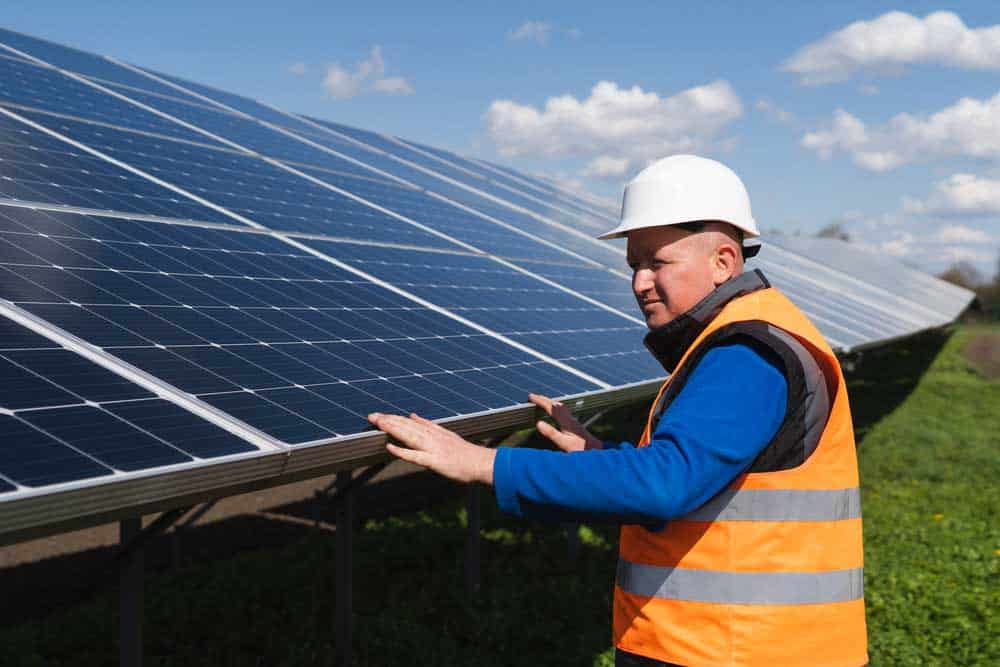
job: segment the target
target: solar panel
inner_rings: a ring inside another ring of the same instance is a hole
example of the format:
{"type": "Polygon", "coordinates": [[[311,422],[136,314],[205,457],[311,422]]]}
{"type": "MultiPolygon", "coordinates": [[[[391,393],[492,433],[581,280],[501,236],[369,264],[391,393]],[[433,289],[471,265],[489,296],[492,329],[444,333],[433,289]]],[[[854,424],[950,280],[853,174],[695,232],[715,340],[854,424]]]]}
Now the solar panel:
{"type": "Polygon", "coordinates": [[[894,307],[927,326],[936,326],[950,322],[960,315],[974,295],[969,290],[935,278],[928,274],[854,245],[835,239],[776,236],[771,243],[787,251],[787,256],[794,257],[814,270],[845,273],[850,276],[851,289],[864,291],[873,297],[892,303],[894,307]]]}
{"type": "MultiPolygon", "coordinates": [[[[418,412],[466,433],[504,432],[531,424],[534,411],[523,403],[529,390],[567,398],[579,410],[648,398],[664,373],[641,344],[646,328],[631,303],[622,248],[593,240],[615,217],[601,201],[504,167],[380,134],[283,112],[248,98],[0,29],[0,379],[0,541],[211,495],[235,493],[381,457],[383,437],[368,430],[368,411],[418,412]]],[[[953,316],[966,294],[942,291],[940,303],[839,265],[777,242],[757,264],[813,318],[834,345],[847,350],[939,325],[953,316]]]]}
{"type": "Polygon", "coordinates": [[[259,448],[159,397],[151,392],[7,318],[0,318],[0,426],[4,435],[0,451],[0,494],[97,478],[112,478],[123,473],[185,464],[260,450],[259,448]]]}

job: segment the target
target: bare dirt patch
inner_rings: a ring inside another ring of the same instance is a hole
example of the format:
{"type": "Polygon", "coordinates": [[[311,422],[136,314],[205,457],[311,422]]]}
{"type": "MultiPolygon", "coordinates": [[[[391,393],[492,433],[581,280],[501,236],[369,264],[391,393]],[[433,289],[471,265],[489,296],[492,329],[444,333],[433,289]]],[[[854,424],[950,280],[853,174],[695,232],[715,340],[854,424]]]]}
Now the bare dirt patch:
{"type": "Polygon", "coordinates": [[[992,379],[1000,378],[1000,333],[983,333],[975,337],[964,346],[962,353],[985,378],[992,379]]]}

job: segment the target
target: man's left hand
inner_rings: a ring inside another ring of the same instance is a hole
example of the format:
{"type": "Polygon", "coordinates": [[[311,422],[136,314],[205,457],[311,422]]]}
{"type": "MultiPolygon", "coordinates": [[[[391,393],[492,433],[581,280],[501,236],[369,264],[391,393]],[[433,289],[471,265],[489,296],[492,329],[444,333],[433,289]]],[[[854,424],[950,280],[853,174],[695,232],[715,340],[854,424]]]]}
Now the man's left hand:
{"type": "Polygon", "coordinates": [[[495,450],[469,442],[453,432],[431,421],[414,414],[407,417],[372,412],[367,418],[375,427],[385,432],[404,447],[389,443],[385,446],[389,452],[398,458],[430,469],[451,479],[461,482],[477,482],[493,484],[493,465],[496,454],[495,450]]]}

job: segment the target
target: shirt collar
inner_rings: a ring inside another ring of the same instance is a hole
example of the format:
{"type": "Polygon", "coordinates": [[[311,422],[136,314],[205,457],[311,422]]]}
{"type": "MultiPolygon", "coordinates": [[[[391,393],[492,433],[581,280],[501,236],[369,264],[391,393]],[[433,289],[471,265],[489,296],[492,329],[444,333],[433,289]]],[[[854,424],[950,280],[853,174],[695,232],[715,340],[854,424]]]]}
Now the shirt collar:
{"type": "Polygon", "coordinates": [[[668,373],[672,373],[688,348],[707,326],[719,313],[727,303],[736,298],[771,286],[759,268],[732,278],[718,286],[689,310],[664,325],[651,330],[644,338],[644,344],[668,373]]]}

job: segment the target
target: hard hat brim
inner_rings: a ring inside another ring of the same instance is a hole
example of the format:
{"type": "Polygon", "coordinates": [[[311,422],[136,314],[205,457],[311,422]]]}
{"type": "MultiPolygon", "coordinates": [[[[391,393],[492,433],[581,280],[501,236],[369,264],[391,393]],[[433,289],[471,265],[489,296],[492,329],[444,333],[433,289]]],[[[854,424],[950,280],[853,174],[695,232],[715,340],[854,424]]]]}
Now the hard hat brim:
{"type": "MultiPolygon", "coordinates": [[[[627,237],[628,232],[640,229],[661,226],[669,226],[701,221],[704,219],[682,220],[673,220],[666,222],[659,219],[642,216],[623,220],[614,228],[596,237],[600,240],[608,240],[627,237]]],[[[761,236],[757,230],[755,221],[751,220],[746,224],[740,224],[726,220],[719,221],[732,225],[743,232],[745,238],[755,238],[761,236]]]]}

